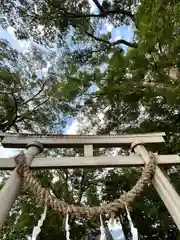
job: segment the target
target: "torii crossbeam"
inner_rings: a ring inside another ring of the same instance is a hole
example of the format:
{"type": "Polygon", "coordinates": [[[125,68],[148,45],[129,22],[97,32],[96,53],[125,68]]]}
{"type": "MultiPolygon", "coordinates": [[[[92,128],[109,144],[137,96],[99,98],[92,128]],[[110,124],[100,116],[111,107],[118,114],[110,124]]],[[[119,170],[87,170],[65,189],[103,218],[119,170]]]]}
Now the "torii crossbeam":
{"type": "Polygon", "coordinates": [[[137,134],[127,135],[120,135],[122,136],[116,135],[73,135],[51,134],[44,135],[24,134],[19,135],[11,133],[0,133],[0,137],[3,139],[1,143],[4,147],[9,148],[25,148],[29,142],[36,141],[41,142],[44,148],[80,148],[85,146],[83,145],[93,145],[93,147],[101,148],[114,147],[121,147],[130,148],[131,144],[135,141],[140,141],[148,146],[156,143],[157,144],[164,143],[165,141],[163,137],[165,137],[165,133],[160,133],[137,134]]]}
{"type": "MultiPolygon", "coordinates": [[[[17,148],[27,148],[26,157],[27,165],[33,168],[56,168],[89,167],[111,167],[115,166],[119,167],[126,166],[141,166],[148,162],[149,158],[148,152],[144,146],[151,147],[151,145],[164,143],[165,133],[155,133],[117,136],[117,135],[94,136],[70,135],[61,135],[53,134],[43,135],[21,134],[21,135],[6,133],[0,133],[1,143],[4,147],[17,148]],[[48,157],[44,158],[39,156],[35,158],[44,148],[79,148],[84,147],[84,157],[74,157],[54,158],[48,157]],[[107,156],[97,157],[93,156],[93,148],[104,147],[119,147],[130,148],[131,145],[135,154],[127,156],[107,156]]],[[[180,198],[168,179],[157,165],[152,182],[180,231],[180,198]]],[[[4,206],[0,210],[0,228],[3,224],[15,200],[18,195],[21,184],[21,179],[15,170],[14,170],[6,183],[0,193],[0,206],[4,206]]],[[[157,164],[180,164],[180,159],[178,155],[155,155],[157,164]]],[[[0,158],[0,169],[11,169],[16,168],[12,158],[0,158]]]]}

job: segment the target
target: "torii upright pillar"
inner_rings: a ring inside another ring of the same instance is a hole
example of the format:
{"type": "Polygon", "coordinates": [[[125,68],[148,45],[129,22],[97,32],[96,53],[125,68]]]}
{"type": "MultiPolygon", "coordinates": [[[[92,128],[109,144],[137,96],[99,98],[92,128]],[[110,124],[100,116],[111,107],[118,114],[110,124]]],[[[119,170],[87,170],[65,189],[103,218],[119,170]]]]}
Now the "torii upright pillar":
{"type": "MultiPolygon", "coordinates": [[[[16,171],[16,169],[14,169],[9,178],[3,187],[0,192],[0,228],[2,227],[5,221],[8,216],[11,209],[16,199],[19,194],[21,186],[22,180],[21,178],[16,171]]],[[[28,143],[26,154],[25,152],[26,160],[26,164],[29,166],[36,155],[43,151],[43,145],[40,143],[35,141],[29,144],[28,143]]]]}
{"type": "MultiPolygon", "coordinates": [[[[152,181],[153,184],[158,193],[165,205],[171,215],[179,230],[180,230],[180,197],[167,178],[159,167],[160,166],[156,166],[155,172],[152,181]]],[[[133,151],[137,154],[141,156],[145,163],[147,163],[149,160],[149,154],[148,152],[141,142],[134,142],[131,147],[133,151]]]]}

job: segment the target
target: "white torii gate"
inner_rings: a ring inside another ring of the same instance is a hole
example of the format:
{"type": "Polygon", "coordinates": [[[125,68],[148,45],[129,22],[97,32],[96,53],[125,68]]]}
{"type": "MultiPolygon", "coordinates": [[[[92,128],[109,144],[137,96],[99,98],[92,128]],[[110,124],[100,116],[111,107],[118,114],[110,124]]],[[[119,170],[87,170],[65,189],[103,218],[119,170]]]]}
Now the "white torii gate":
{"type": "MultiPolygon", "coordinates": [[[[124,135],[120,136],[116,135],[107,135],[95,136],[91,135],[87,136],[79,135],[58,135],[54,134],[44,135],[39,135],[23,134],[19,135],[8,133],[0,133],[1,143],[3,147],[16,148],[27,148],[26,157],[27,164],[32,168],[64,168],[87,167],[114,167],[142,166],[149,161],[149,155],[144,145],[148,146],[161,144],[165,143],[164,139],[165,133],[152,133],[146,134],[124,135]],[[40,156],[34,157],[43,151],[43,148],[77,148],[84,147],[84,157],[60,157],[55,158],[49,157],[44,158],[40,156]],[[97,157],[93,156],[93,147],[116,147],[131,148],[135,153],[128,156],[103,156],[97,157]]],[[[161,170],[159,166],[156,166],[155,173],[152,182],[154,186],[175,222],[180,231],[180,198],[179,196],[165,175],[161,170]]],[[[15,200],[19,193],[21,185],[21,179],[15,170],[13,170],[8,180],[0,191],[0,227],[3,225],[12,207],[15,200]]],[[[180,157],[177,155],[156,155],[156,161],[158,165],[169,165],[180,164],[180,157]]],[[[13,169],[16,167],[13,158],[0,158],[0,169],[13,169]]]]}

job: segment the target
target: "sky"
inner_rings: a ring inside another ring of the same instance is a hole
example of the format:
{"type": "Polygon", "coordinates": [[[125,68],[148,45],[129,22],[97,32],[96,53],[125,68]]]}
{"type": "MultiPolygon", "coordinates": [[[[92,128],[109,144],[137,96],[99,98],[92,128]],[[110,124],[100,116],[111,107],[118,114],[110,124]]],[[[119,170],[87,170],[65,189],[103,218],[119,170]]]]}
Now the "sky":
{"type": "MultiPolygon", "coordinates": [[[[124,39],[128,41],[132,40],[133,36],[133,31],[131,26],[123,26],[114,28],[112,24],[105,22],[102,26],[99,33],[102,34],[109,32],[111,33],[111,41],[116,41],[119,39],[124,39]]],[[[10,43],[12,47],[23,53],[24,52],[28,51],[31,41],[19,40],[16,37],[14,33],[14,29],[11,27],[9,27],[5,30],[1,28],[0,29],[0,38],[6,40],[10,43]]],[[[80,126],[80,123],[76,120],[68,119],[67,122],[68,126],[66,130],[65,129],[65,134],[76,134],[80,126]]],[[[4,147],[0,146],[0,156],[3,157],[10,157],[14,155],[18,150],[3,148],[4,147]]],[[[91,7],[91,12],[95,13],[99,12],[96,6],[92,0],[89,0],[91,7]]],[[[124,47],[123,45],[124,49],[126,49],[125,45],[124,47]]],[[[100,4],[101,2],[101,0],[100,0],[100,4]]]]}

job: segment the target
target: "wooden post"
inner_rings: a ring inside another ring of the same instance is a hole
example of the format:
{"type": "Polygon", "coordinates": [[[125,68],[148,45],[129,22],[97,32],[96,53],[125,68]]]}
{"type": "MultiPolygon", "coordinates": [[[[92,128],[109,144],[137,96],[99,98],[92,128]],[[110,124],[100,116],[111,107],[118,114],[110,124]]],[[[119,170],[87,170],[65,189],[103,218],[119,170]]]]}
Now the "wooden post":
{"type": "MultiPolygon", "coordinates": [[[[17,173],[15,168],[11,174],[9,178],[3,187],[0,192],[0,228],[2,227],[16,199],[19,194],[21,185],[21,178],[17,173]]],[[[30,144],[28,144],[26,154],[25,152],[26,158],[26,164],[29,166],[35,156],[40,153],[43,149],[43,147],[41,143],[37,142],[33,142],[30,144]]]]}
{"type": "Polygon", "coordinates": [[[87,157],[92,157],[93,155],[93,146],[91,145],[84,145],[84,156],[87,157]]]}
{"type": "MultiPolygon", "coordinates": [[[[180,197],[175,190],[171,184],[168,179],[157,165],[156,167],[154,177],[153,176],[152,182],[155,188],[159,194],[166,207],[174,220],[179,230],[180,230],[180,197]]],[[[146,149],[143,145],[142,143],[137,142],[132,144],[132,148],[136,154],[140,155],[146,164],[149,160],[149,155],[146,149]]]]}

